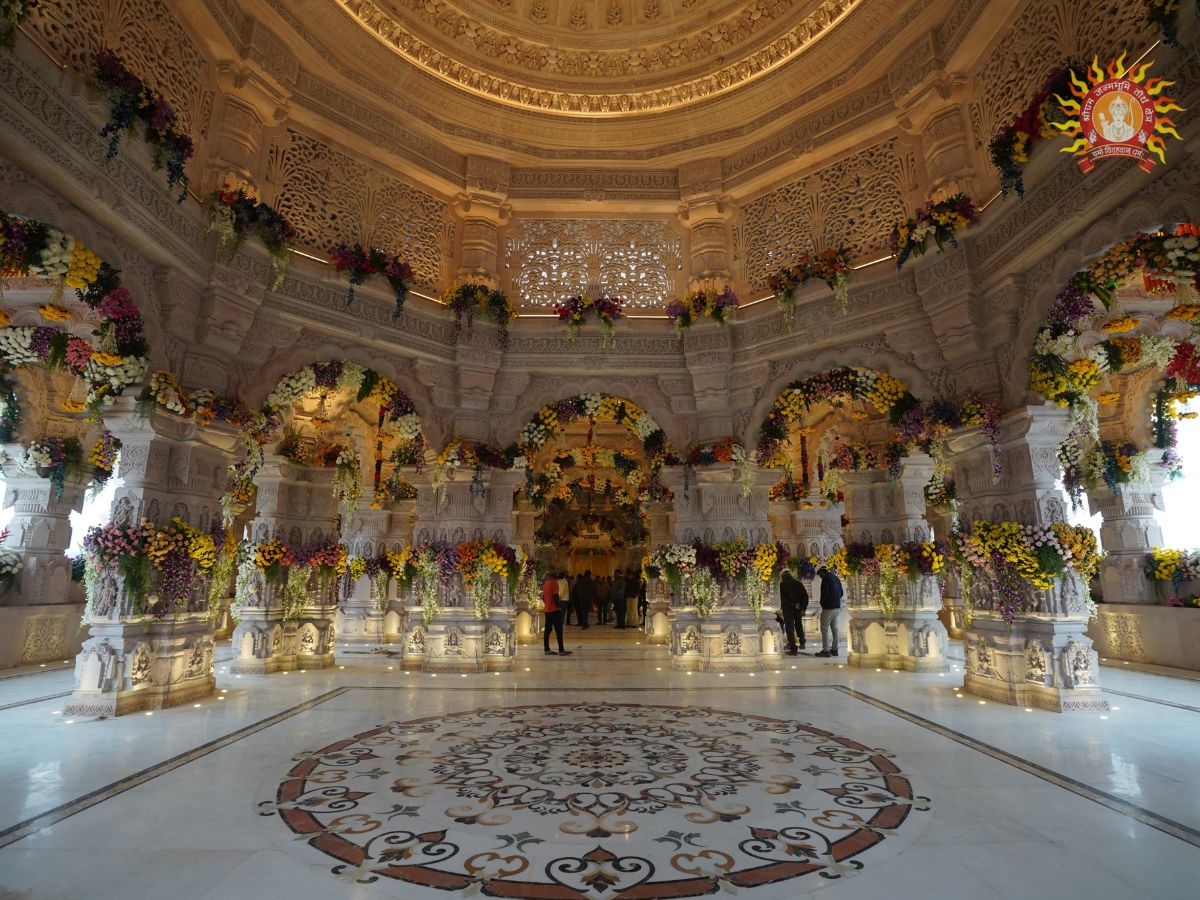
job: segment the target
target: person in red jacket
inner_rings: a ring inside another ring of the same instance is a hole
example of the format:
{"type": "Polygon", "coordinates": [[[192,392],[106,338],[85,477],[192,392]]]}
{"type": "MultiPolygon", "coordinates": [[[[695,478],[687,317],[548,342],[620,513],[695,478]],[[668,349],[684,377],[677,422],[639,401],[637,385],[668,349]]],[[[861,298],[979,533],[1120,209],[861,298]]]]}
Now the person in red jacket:
{"type": "Polygon", "coordinates": [[[551,575],[547,575],[542,585],[542,598],[545,612],[544,645],[545,653],[549,655],[571,655],[571,651],[564,650],[563,633],[563,614],[559,606],[559,595],[558,580],[551,575]],[[551,650],[549,641],[552,627],[556,635],[558,646],[557,654],[551,650]]]}

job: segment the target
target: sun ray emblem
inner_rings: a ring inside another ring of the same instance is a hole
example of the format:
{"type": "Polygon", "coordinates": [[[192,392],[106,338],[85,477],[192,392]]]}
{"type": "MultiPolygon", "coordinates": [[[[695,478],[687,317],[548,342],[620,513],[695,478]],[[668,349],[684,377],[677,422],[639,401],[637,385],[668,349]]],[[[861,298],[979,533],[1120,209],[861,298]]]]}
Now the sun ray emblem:
{"type": "Polygon", "coordinates": [[[1147,77],[1153,61],[1125,68],[1126,52],[1102,69],[1096,56],[1085,72],[1086,81],[1070,72],[1072,98],[1055,97],[1069,121],[1062,123],[1051,123],[1064,134],[1077,140],[1061,151],[1074,154],[1083,173],[1092,171],[1097,160],[1118,157],[1138,159],[1141,170],[1148,172],[1153,168],[1155,157],[1165,165],[1165,136],[1181,139],[1168,113],[1185,111],[1172,98],[1163,94],[1164,89],[1175,84],[1160,77],[1147,77]]]}

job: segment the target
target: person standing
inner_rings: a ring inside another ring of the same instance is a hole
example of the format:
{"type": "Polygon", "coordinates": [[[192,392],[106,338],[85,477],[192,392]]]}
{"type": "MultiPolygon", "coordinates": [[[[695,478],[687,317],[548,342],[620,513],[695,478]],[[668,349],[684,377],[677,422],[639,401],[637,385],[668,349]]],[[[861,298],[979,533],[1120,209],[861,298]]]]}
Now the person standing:
{"type": "Polygon", "coordinates": [[[597,597],[596,601],[597,621],[598,626],[608,624],[610,613],[610,596],[609,591],[610,579],[606,577],[601,577],[596,580],[596,591],[597,597]]]}
{"type": "Polygon", "coordinates": [[[793,656],[806,646],[803,628],[803,620],[809,601],[806,588],[793,574],[790,569],[785,569],[780,584],[780,608],[783,620],[783,629],[787,647],[786,653],[793,656]]]}
{"type": "Polygon", "coordinates": [[[577,620],[584,630],[589,629],[590,610],[596,598],[595,593],[595,585],[589,568],[577,581],[574,587],[573,596],[576,607],[577,620]]]}
{"type": "Polygon", "coordinates": [[[625,573],[625,596],[620,606],[622,610],[621,620],[622,624],[618,627],[634,627],[629,624],[637,621],[638,613],[639,575],[635,570],[631,569],[625,573]]]}
{"type": "Polygon", "coordinates": [[[559,605],[565,616],[565,624],[571,625],[571,616],[575,609],[570,594],[570,585],[568,577],[568,573],[565,571],[560,571],[558,580],[559,596],[559,605]]]}
{"type": "Polygon", "coordinates": [[[839,652],[838,616],[840,615],[843,595],[843,587],[836,574],[824,566],[817,570],[821,580],[820,595],[820,627],[822,639],[822,650],[815,655],[819,657],[837,657],[839,652]]]}
{"type": "Polygon", "coordinates": [[[552,628],[556,636],[558,647],[557,655],[565,656],[573,653],[564,649],[563,632],[563,614],[560,607],[559,580],[548,574],[542,585],[542,597],[545,614],[544,639],[544,652],[549,655],[556,655],[550,648],[549,640],[552,628]]]}
{"type": "MultiPolygon", "coordinates": [[[[617,569],[608,585],[608,595],[606,607],[610,607],[615,611],[618,627],[622,627],[626,617],[625,602],[625,575],[617,569]]],[[[603,624],[608,624],[608,617],[606,616],[603,624]]]]}
{"type": "Polygon", "coordinates": [[[637,597],[637,605],[636,609],[637,615],[635,618],[640,617],[640,625],[644,627],[648,613],[648,586],[645,578],[641,578],[639,582],[637,597]]]}

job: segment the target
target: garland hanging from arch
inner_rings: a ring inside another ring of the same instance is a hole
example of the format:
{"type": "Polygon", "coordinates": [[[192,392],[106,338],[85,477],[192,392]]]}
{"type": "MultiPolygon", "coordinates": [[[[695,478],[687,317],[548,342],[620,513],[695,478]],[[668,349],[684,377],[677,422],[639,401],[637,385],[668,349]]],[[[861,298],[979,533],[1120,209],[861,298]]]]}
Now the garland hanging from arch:
{"type": "Polygon", "coordinates": [[[848,313],[848,274],[851,268],[851,250],[841,246],[820,252],[815,258],[806,255],[792,265],[782,268],[768,278],[768,286],[776,295],[777,304],[782,313],[789,333],[794,330],[795,314],[795,291],[809,280],[824,280],[833,291],[840,311],[844,314],[848,313]]]}
{"type": "Polygon", "coordinates": [[[590,421],[603,420],[612,422],[623,428],[640,441],[653,469],[660,468],[676,456],[663,430],[645,409],[620,397],[598,392],[574,396],[543,406],[530,420],[521,432],[517,446],[523,456],[530,457],[559,434],[564,427],[582,418],[590,421]]]}
{"type": "Polygon", "coordinates": [[[0,278],[33,276],[52,280],[55,285],[51,301],[38,309],[47,321],[64,321],[72,313],[59,305],[64,288],[73,288],[80,303],[98,316],[100,322],[93,332],[96,344],[53,326],[12,326],[6,313],[0,310],[0,365],[8,369],[38,364],[72,373],[87,387],[83,399],[72,397],[62,405],[69,412],[85,411],[98,418],[104,406],[143,376],[148,367],[149,348],[144,336],[144,323],[132,295],[121,285],[119,270],[102,261],[81,243],[58,229],[39,221],[0,212],[0,278]]]}

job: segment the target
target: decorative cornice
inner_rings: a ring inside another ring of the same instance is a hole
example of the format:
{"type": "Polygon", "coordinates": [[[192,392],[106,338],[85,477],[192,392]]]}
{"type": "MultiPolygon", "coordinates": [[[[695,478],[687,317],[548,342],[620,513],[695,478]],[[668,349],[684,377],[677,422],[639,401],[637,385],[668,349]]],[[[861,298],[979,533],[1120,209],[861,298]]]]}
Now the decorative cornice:
{"type": "Polygon", "coordinates": [[[684,105],[739,87],[799,55],[842,22],[863,0],[825,0],[782,36],[752,52],[705,74],[648,90],[636,89],[564,90],[556,86],[575,76],[615,73],[641,83],[653,77],[653,67],[670,70],[730,56],[720,45],[726,35],[764,30],[778,16],[791,12],[792,0],[741,7],[727,22],[712,22],[701,35],[665,43],[662,53],[595,48],[561,52],[552,46],[493,29],[458,12],[452,5],[436,0],[400,0],[409,13],[424,19],[429,25],[458,39],[460,52],[453,55],[425,41],[394,14],[385,11],[372,0],[337,0],[338,4],[369,33],[415,65],[471,93],[512,106],[567,115],[607,116],[660,110],[684,105]],[[462,49],[475,48],[484,57],[474,66],[462,62],[462,49]],[[509,60],[519,61],[519,67],[505,64],[509,60]],[[509,77],[495,74],[502,67],[509,77]]]}

